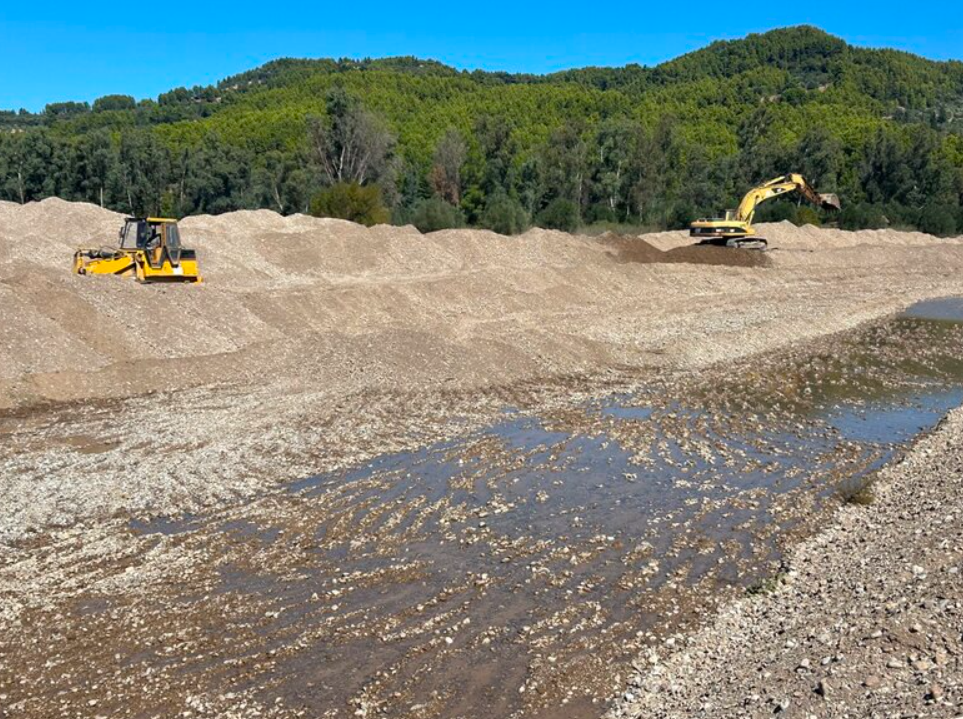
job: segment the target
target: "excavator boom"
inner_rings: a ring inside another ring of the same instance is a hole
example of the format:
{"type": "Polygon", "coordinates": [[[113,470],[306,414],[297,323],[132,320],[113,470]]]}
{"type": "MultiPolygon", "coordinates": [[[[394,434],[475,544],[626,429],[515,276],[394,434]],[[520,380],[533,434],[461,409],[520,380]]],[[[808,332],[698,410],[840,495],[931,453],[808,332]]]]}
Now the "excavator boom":
{"type": "Polygon", "coordinates": [[[796,191],[812,204],[818,207],[838,210],[842,207],[836,194],[820,194],[799,174],[792,173],[775,178],[749,191],[742,200],[737,210],[737,220],[751,223],[757,206],[763,202],[774,197],[791,192],[796,191]]]}

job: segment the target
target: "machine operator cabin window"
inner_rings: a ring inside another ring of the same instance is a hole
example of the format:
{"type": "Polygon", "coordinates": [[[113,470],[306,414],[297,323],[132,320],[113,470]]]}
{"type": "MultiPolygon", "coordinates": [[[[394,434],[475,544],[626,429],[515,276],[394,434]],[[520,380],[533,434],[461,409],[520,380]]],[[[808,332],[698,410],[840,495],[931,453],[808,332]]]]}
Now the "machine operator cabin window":
{"type": "Polygon", "coordinates": [[[180,246],[179,230],[177,226],[170,223],[167,227],[167,245],[170,250],[178,250],[180,246]]]}
{"type": "Polygon", "coordinates": [[[143,223],[145,228],[145,235],[148,239],[146,240],[145,247],[150,250],[155,249],[161,245],[161,230],[160,226],[143,223]]]}
{"type": "Polygon", "coordinates": [[[131,223],[127,222],[122,230],[121,249],[137,249],[137,228],[136,223],[131,223]]]}
{"type": "Polygon", "coordinates": [[[147,243],[146,223],[142,222],[127,222],[123,230],[123,234],[121,244],[121,249],[142,249],[146,247],[147,243]]]}

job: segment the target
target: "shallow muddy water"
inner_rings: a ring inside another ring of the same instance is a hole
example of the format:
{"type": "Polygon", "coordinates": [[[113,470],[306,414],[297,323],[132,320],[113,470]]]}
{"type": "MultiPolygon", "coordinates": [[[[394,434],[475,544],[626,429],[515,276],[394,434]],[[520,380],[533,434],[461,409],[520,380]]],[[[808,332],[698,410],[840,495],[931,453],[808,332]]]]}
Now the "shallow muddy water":
{"type": "MultiPolygon", "coordinates": [[[[641,650],[677,630],[698,624],[715,603],[756,588],[778,572],[784,545],[812,530],[833,507],[871,479],[871,474],[963,400],[963,300],[919,304],[899,318],[780,357],[746,362],[697,375],[658,379],[636,392],[533,417],[506,407],[503,420],[481,432],[412,452],[384,456],[366,465],[293,483],[282,493],[223,519],[160,520],[132,527],[140,534],[158,533],[220,546],[212,594],[233,609],[207,620],[229,657],[267,651],[272,658],[270,672],[218,672],[216,681],[314,716],[468,716],[597,717],[641,650]]],[[[189,661],[183,668],[185,680],[199,668],[189,661]]],[[[200,601],[183,595],[174,604],[200,601]]]]}

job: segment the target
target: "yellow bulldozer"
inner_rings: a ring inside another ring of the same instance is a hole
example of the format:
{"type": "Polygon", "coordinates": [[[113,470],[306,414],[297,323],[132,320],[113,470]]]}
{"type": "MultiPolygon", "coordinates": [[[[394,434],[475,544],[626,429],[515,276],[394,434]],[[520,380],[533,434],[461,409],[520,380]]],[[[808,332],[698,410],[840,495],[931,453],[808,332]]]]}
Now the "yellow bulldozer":
{"type": "Polygon", "coordinates": [[[777,177],[750,190],[741,201],[737,209],[725,211],[725,216],[721,218],[702,218],[690,223],[690,236],[701,240],[700,244],[708,244],[755,249],[765,249],[769,243],[764,239],[756,236],[752,223],[757,206],[768,199],[793,192],[798,192],[802,197],[816,206],[837,211],[841,209],[841,204],[837,195],[829,193],[821,194],[815,191],[801,175],[793,173],[777,177]]]}
{"type": "Polygon", "coordinates": [[[177,221],[173,219],[128,217],[120,231],[118,246],[113,248],[79,248],[74,255],[73,269],[76,274],[84,275],[99,274],[131,277],[142,283],[165,282],[201,282],[196,251],[182,247],[177,221]]]}

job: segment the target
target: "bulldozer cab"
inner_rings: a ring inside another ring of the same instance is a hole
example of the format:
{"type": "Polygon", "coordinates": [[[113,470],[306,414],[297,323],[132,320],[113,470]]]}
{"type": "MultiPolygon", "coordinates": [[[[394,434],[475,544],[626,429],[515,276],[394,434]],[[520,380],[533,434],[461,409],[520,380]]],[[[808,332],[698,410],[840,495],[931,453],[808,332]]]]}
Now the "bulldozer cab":
{"type": "Polygon", "coordinates": [[[178,229],[175,221],[161,218],[127,218],[120,232],[120,249],[125,250],[140,250],[144,252],[148,262],[155,269],[160,269],[163,265],[166,256],[173,268],[180,264],[181,246],[178,229]]]}

